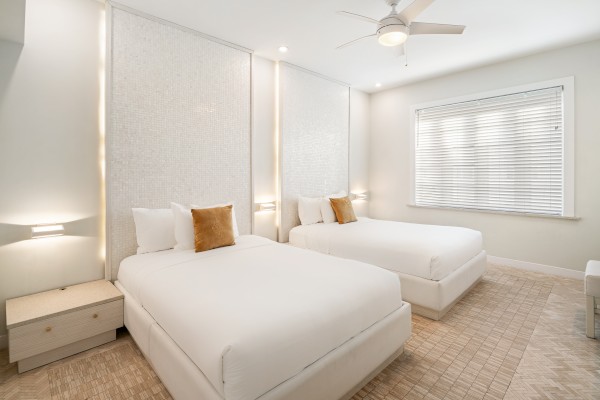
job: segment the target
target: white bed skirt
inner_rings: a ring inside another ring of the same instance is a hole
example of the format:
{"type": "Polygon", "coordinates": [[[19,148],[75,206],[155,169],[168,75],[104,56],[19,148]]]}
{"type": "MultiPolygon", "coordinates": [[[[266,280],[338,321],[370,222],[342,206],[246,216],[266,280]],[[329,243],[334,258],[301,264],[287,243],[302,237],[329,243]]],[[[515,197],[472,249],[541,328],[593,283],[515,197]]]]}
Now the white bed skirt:
{"type": "Polygon", "coordinates": [[[412,311],[417,314],[436,320],[440,319],[481,279],[486,270],[487,258],[485,251],[481,251],[479,254],[440,281],[430,280],[415,276],[401,273],[396,273],[400,276],[403,299],[412,303],[412,311]]]}
{"type": "MultiPolygon", "coordinates": [[[[343,344],[309,366],[300,373],[260,396],[259,400],[274,400],[278,399],[295,400],[317,400],[346,399],[350,397],[402,352],[404,342],[411,336],[411,305],[405,302],[402,307],[343,344]]],[[[175,399],[224,400],[197,367],[156,322],[132,297],[118,281],[114,283],[125,296],[125,325],[142,352],[151,364],[163,383],[175,399]]]]}

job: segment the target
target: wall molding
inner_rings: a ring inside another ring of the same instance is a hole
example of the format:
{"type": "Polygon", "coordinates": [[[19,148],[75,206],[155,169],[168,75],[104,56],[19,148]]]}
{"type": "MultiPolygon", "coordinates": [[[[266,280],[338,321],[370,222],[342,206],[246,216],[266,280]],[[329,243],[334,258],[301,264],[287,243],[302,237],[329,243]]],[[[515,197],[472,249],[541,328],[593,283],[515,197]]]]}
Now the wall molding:
{"type": "Polygon", "coordinates": [[[216,43],[230,47],[247,53],[252,54],[253,50],[204,33],[168,20],[163,19],[153,15],[144,12],[134,8],[129,7],[115,1],[107,0],[106,3],[112,7],[120,10],[128,12],[137,16],[175,28],[185,32],[193,34],[216,43]]]}
{"type": "Polygon", "coordinates": [[[574,279],[583,280],[585,274],[584,272],[565,268],[529,262],[488,255],[487,259],[489,263],[511,267],[528,271],[539,272],[574,279]]]}
{"type": "Polygon", "coordinates": [[[330,81],[349,88],[352,86],[350,84],[330,77],[319,73],[291,63],[284,61],[278,61],[279,64],[283,66],[291,68],[296,69],[305,73],[316,76],[316,77],[330,81]]]}
{"type": "Polygon", "coordinates": [[[0,349],[4,349],[8,347],[8,336],[6,335],[0,335],[0,349]]]}

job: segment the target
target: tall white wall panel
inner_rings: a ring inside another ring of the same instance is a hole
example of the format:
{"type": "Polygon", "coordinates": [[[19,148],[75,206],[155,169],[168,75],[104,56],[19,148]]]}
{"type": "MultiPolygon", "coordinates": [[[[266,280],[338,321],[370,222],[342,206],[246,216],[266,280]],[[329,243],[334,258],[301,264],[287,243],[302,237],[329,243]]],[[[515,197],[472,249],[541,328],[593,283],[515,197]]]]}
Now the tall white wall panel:
{"type": "Polygon", "coordinates": [[[280,208],[279,241],[287,243],[289,230],[299,224],[297,208],[298,196],[319,196],[344,190],[348,192],[349,184],[348,166],[349,154],[349,87],[345,85],[319,76],[285,63],[281,63],[279,75],[280,87],[279,97],[280,147],[280,208]]]}
{"type": "Polygon", "coordinates": [[[113,7],[111,14],[111,39],[108,134],[106,139],[107,185],[107,235],[108,257],[114,280],[120,260],[136,251],[135,229],[131,212],[131,207],[168,208],[171,201],[203,205],[226,201],[234,202],[240,233],[249,234],[252,226],[251,161],[250,129],[251,125],[251,55],[247,52],[212,41],[194,32],[113,7]]]}

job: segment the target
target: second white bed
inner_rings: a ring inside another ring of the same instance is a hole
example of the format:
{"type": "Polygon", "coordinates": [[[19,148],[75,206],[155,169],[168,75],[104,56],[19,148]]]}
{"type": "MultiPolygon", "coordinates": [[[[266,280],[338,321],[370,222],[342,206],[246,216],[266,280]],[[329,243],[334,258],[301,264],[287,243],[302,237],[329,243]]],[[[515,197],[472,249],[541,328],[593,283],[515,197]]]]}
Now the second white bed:
{"type": "Polygon", "coordinates": [[[322,223],[298,226],[292,229],[289,234],[290,242],[294,246],[336,256],[370,263],[397,273],[401,277],[403,298],[413,305],[413,312],[435,319],[441,318],[455,302],[479,280],[485,271],[486,257],[480,232],[470,229],[458,227],[417,224],[362,218],[356,222],[344,224],[332,223],[322,223]]]}

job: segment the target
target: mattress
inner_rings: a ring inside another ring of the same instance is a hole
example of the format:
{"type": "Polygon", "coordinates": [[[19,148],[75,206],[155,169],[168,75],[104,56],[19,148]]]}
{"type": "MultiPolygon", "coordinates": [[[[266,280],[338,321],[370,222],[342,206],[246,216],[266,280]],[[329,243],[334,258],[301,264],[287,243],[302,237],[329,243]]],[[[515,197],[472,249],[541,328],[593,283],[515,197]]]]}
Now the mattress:
{"type": "Polygon", "coordinates": [[[361,218],[356,222],[346,224],[326,223],[298,226],[292,229],[289,235],[290,245],[340,257],[362,261],[394,271],[436,281],[441,280],[478,255],[483,249],[482,235],[479,231],[460,227],[417,224],[361,218]]]}
{"type": "Polygon", "coordinates": [[[236,245],[199,253],[173,250],[129,257],[121,263],[118,280],[202,372],[220,395],[229,400],[255,399],[296,375],[318,360],[401,307],[402,303],[399,280],[395,274],[360,262],[340,259],[302,250],[255,236],[246,235],[236,238],[236,245]]]}

